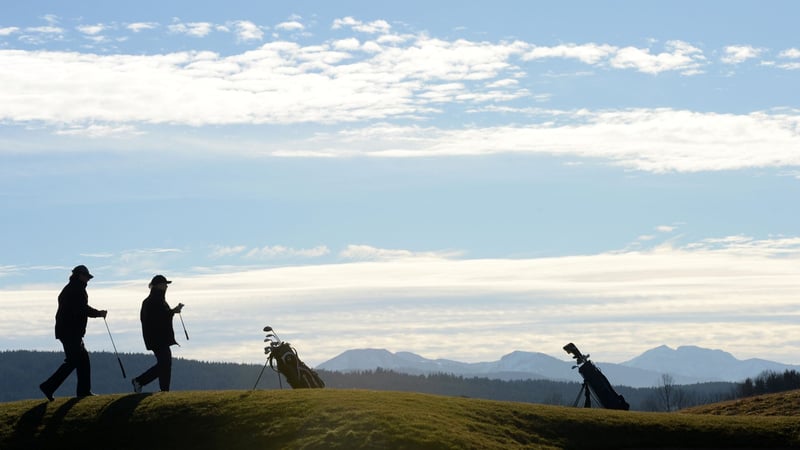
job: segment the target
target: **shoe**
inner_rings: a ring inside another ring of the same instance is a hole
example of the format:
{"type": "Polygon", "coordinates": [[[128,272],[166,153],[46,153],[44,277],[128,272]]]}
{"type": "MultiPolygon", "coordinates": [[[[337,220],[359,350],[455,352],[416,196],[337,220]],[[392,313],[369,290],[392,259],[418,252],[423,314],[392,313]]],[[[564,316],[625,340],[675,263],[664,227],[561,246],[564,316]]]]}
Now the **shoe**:
{"type": "Polygon", "coordinates": [[[78,394],[77,397],[80,398],[96,396],[98,395],[91,392],[85,392],[87,393],[78,394]]]}
{"type": "Polygon", "coordinates": [[[142,392],[142,388],[143,386],[138,382],[139,381],[135,378],[131,380],[131,381],[133,388],[134,393],[140,393],[142,392]]]}
{"type": "Polygon", "coordinates": [[[45,388],[44,385],[45,384],[40,384],[39,387],[41,391],[50,402],[54,401],[53,393],[48,392],[45,388]]]}

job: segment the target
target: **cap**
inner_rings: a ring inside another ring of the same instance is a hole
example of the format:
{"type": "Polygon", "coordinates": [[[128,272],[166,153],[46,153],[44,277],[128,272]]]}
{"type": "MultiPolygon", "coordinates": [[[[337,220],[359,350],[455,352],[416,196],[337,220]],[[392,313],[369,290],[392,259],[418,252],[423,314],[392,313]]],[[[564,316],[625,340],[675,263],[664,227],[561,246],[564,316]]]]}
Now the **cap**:
{"type": "Polygon", "coordinates": [[[75,275],[84,275],[89,277],[90,279],[94,277],[95,276],[91,275],[88,269],[85,265],[79,265],[74,268],[73,267],[72,273],[75,275]]]}
{"type": "Polygon", "coordinates": [[[157,275],[152,278],[152,279],[150,283],[150,286],[161,284],[169,284],[173,282],[169,280],[168,280],[162,275],[157,275]]]}

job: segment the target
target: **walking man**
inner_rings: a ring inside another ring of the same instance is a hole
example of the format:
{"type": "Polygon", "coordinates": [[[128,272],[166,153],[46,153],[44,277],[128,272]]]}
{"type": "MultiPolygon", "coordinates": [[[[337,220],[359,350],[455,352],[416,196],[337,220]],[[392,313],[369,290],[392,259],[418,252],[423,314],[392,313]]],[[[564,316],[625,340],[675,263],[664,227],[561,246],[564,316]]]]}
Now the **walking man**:
{"type": "Polygon", "coordinates": [[[83,340],[86,330],[88,318],[107,317],[107,311],[95,309],[88,305],[88,295],[86,289],[89,280],[93,278],[86,266],[80,265],[74,268],[67,284],[62,290],[58,297],[58,307],[55,324],[55,336],[63,345],[65,356],[65,362],[46,381],[40,384],[40,390],[50,402],[54,400],[53,394],[73,370],[77,370],[77,397],[93,396],[91,389],[91,376],[89,355],[84,346],[83,340]]]}
{"type": "Polygon", "coordinates": [[[169,391],[171,378],[171,353],[170,346],[177,344],[174,334],[172,322],[174,314],[180,313],[184,305],[180,303],[174,308],[170,308],[165,297],[168,286],[171,282],[162,275],[156,275],[149,284],[150,295],[143,301],[140,314],[143,336],[146,348],[154,353],[156,360],[156,364],[140,375],[132,380],[133,389],[135,393],[140,393],[143,387],[157,378],[159,379],[159,387],[162,392],[169,391]]]}

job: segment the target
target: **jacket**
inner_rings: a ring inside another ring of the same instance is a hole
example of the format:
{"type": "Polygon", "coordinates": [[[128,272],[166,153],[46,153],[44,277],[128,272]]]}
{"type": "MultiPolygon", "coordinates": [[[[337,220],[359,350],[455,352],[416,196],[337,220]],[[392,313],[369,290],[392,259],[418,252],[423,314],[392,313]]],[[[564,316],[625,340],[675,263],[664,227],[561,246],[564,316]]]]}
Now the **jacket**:
{"type": "Polygon", "coordinates": [[[165,300],[165,293],[151,290],[151,294],[143,301],[140,314],[143,336],[146,348],[150,350],[166,347],[177,344],[175,339],[172,321],[174,313],[165,300]]]}
{"type": "Polygon", "coordinates": [[[84,337],[88,320],[88,317],[101,317],[101,312],[88,305],[88,295],[86,291],[87,284],[81,281],[74,275],[70,277],[69,283],[62,290],[58,297],[58,309],[56,314],[55,329],[55,337],[60,340],[69,339],[80,339],[84,337]]]}

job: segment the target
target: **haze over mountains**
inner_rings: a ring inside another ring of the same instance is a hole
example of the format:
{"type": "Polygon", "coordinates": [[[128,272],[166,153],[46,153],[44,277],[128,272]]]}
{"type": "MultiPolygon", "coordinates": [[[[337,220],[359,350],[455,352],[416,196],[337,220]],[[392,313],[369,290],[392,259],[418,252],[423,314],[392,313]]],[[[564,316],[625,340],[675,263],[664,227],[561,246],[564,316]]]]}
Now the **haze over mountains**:
{"type": "MultiPolygon", "coordinates": [[[[572,370],[573,362],[556,358],[542,353],[517,351],[505,355],[497,361],[472,363],[443,359],[428,359],[410,352],[392,352],[382,349],[356,349],[347,351],[321,364],[317,368],[330,371],[347,372],[373,370],[380,368],[409,374],[450,373],[467,377],[482,377],[508,380],[517,379],[538,379],[582,381],[576,370],[572,370]]],[[[662,374],[670,374],[676,384],[690,384],[711,381],[739,382],[749,377],[754,377],[765,371],[800,370],[800,366],[780,363],[756,358],[741,361],[725,351],[708,349],[694,346],[681,346],[676,349],[663,345],[647,351],[628,361],[621,363],[607,363],[591,358],[613,384],[635,387],[647,387],[656,386],[662,382],[662,374]]]]}

